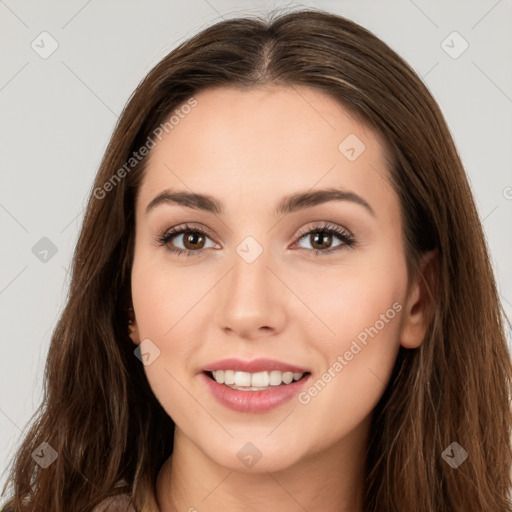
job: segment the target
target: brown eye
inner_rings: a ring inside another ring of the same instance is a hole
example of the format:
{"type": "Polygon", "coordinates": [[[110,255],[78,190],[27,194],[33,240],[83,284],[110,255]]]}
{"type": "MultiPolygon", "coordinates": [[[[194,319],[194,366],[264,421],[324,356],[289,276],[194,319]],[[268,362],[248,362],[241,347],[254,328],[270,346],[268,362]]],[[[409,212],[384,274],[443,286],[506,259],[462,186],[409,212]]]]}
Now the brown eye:
{"type": "Polygon", "coordinates": [[[197,231],[194,232],[189,230],[189,234],[183,235],[183,244],[187,250],[193,250],[202,249],[205,243],[205,236],[201,233],[197,231]]]}
{"type": "Polygon", "coordinates": [[[332,234],[326,231],[318,231],[311,237],[313,249],[325,249],[330,248],[332,241],[332,234]]]}

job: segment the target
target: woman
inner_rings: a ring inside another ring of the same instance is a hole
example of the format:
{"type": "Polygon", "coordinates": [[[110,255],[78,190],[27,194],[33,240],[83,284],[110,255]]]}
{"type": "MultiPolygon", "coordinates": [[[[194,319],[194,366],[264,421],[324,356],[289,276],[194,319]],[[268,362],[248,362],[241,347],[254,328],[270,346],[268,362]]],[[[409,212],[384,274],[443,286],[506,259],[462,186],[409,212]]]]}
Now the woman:
{"type": "Polygon", "coordinates": [[[14,460],[11,476],[14,494],[3,510],[137,510],[166,512],[180,510],[469,511],[508,511],[511,506],[510,386],[512,373],[500,305],[481,226],[462,164],[438,105],[412,69],[382,41],[352,21],[318,10],[304,10],[264,19],[233,19],[211,26],[167,55],[138,86],[119,120],[95,180],[74,258],[68,303],[54,332],[47,363],[45,396],[35,423],[14,460]]]}

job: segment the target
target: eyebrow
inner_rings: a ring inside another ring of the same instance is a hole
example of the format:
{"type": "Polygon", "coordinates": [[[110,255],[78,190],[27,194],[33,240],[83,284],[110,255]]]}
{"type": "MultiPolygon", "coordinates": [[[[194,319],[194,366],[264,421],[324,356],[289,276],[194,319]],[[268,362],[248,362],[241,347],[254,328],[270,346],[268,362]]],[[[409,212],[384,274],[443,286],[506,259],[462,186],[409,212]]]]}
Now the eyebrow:
{"type": "MultiPolygon", "coordinates": [[[[277,204],[275,211],[275,215],[291,213],[331,201],[350,201],[363,207],[374,217],[376,217],[374,210],[362,197],[353,192],[339,188],[326,188],[318,190],[298,192],[286,196],[277,204]]],[[[164,190],[153,199],[146,207],[146,213],[160,205],[169,203],[183,206],[197,210],[201,210],[215,214],[220,214],[224,213],[223,205],[220,201],[211,195],[181,191],[164,190]]]]}

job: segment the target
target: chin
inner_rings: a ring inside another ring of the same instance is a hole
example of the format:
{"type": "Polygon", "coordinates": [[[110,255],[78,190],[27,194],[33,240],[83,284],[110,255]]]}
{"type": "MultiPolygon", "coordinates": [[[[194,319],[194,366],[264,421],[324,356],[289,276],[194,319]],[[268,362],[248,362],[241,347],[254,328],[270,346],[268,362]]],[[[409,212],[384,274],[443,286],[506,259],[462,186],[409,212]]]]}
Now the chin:
{"type": "Polygon", "coordinates": [[[215,463],[231,471],[246,473],[261,473],[282,471],[292,466],[300,460],[300,454],[297,450],[296,443],[285,444],[282,439],[276,438],[271,441],[265,438],[268,434],[268,428],[261,436],[237,436],[226,443],[225,441],[216,446],[206,447],[203,450],[210,459],[215,463]]]}

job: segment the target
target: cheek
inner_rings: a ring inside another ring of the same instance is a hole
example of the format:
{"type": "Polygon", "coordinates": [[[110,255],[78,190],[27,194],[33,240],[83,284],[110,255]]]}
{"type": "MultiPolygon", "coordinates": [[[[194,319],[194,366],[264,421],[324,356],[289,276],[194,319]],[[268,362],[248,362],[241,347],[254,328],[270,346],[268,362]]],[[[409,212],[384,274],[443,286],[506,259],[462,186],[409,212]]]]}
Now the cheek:
{"type": "Polygon", "coordinates": [[[293,274],[293,270],[288,270],[288,282],[294,282],[294,293],[303,300],[308,309],[304,308],[302,317],[307,317],[308,322],[304,322],[309,334],[304,338],[313,343],[318,340],[317,350],[332,359],[350,349],[352,341],[357,340],[368,354],[385,349],[397,343],[401,314],[407,282],[405,263],[401,255],[389,250],[362,257],[355,256],[342,266],[334,267],[313,267],[308,271],[300,272],[300,278],[293,274]],[[369,344],[372,339],[379,340],[379,343],[369,344]]]}
{"type": "Polygon", "coordinates": [[[205,412],[191,394],[190,380],[197,369],[194,365],[203,332],[201,321],[208,317],[212,307],[211,299],[208,295],[217,278],[210,272],[199,272],[192,266],[181,268],[162,257],[155,257],[155,251],[141,251],[135,254],[131,277],[132,298],[137,320],[137,324],[141,341],[148,339],[158,348],[158,355],[144,369],[149,383],[155,396],[169,416],[180,426],[190,417],[198,417],[205,412]]]}
{"type": "Polygon", "coordinates": [[[338,425],[342,425],[346,428],[354,427],[371,412],[382,395],[388,382],[399,350],[401,323],[404,307],[404,293],[407,282],[405,263],[398,255],[385,258],[381,252],[380,258],[372,259],[339,273],[339,277],[327,275],[324,270],[297,281],[298,291],[316,316],[302,326],[306,331],[304,335],[315,354],[320,354],[321,365],[316,370],[316,377],[298,400],[313,414],[330,418],[338,425]]]}
{"type": "Polygon", "coordinates": [[[316,317],[322,320],[325,328],[317,321],[312,324],[305,324],[304,328],[308,330],[307,338],[316,353],[321,354],[322,367],[317,369],[319,373],[330,372],[324,380],[335,382],[345,389],[357,389],[361,392],[373,383],[370,387],[378,391],[389,378],[400,344],[400,331],[403,306],[398,293],[394,292],[394,285],[387,286],[382,279],[377,287],[365,288],[346,281],[339,292],[317,301],[315,308],[316,317]]]}
{"type": "Polygon", "coordinates": [[[399,338],[402,307],[398,301],[393,301],[389,290],[381,289],[379,294],[374,295],[347,289],[347,295],[342,294],[342,306],[324,312],[326,318],[330,318],[329,324],[336,334],[318,337],[311,332],[308,338],[322,364],[315,368],[315,373],[309,384],[298,396],[299,410],[296,417],[303,417],[301,434],[307,439],[317,439],[314,444],[327,446],[354,431],[369,417],[382,396],[389,381],[399,348],[399,338]],[[319,427],[323,433],[319,439],[319,427]],[[309,418],[317,418],[312,423],[309,418]]]}
{"type": "Polygon", "coordinates": [[[190,359],[192,347],[185,337],[180,319],[187,312],[182,310],[187,298],[174,289],[172,279],[164,278],[155,267],[146,272],[140,271],[135,266],[132,275],[132,295],[134,307],[136,313],[140,339],[156,352],[150,363],[144,366],[147,379],[155,397],[169,416],[180,426],[188,415],[198,415],[202,412],[197,409],[198,405],[186,391],[187,387],[187,363],[190,359]],[[152,342],[147,344],[148,338],[152,342]]]}
{"type": "MultiPolygon", "coordinates": [[[[132,298],[141,338],[157,339],[160,344],[164,340],[172,340],[174,334],[179,328],[178,324],[187,314],[198,299],[198,295],[203,286],[200,282],[194,279],[194,272],[191,267],[181,268],[182,263],[176,263],[166,256],[164,248],[155,248],[150,245],[149,234],[146,240],[142,234],[136,243],[136,247],[131,275],[131,284],[132,298]]],[[[184,256],[180,261],[187,261],[184,256]]]]}
{"type": "Polygon", "coordinates": [[[158,267],[139,269],[135,266],[132,275],[132,295],[134,307],[136,312],[137,322],[141,336],[160,339],[168,331],[172,329],[176,310],[176,296],[182,294],[176,289],[179,283],[172,279],[167,278],[159,272],[158,267]]]}

